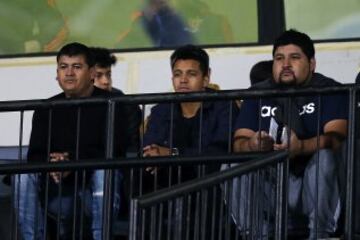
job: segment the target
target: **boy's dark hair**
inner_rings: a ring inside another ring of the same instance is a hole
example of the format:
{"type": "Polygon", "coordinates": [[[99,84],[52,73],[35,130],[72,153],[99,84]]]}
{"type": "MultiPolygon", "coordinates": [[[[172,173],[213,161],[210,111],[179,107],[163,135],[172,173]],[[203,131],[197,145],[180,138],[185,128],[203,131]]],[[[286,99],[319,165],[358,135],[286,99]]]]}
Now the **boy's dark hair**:
{"type": "Polygon", "coordinates": [[[117,59],[108,49],[99,47],[92,47],[90,48],[93,53],[95,60],[95,64],[102,68],[106,68],[111,67],[111,66],[116,64],[117,59]]]}
{"type": "Polygon", "coordinates": [[[93,55],[90,49],[90,48],[83,44],[76,42],[71,43],[67,44],[61,48],[57,54],[57,62],[58,62],[61,56],[71,56],[69,57],[81,55],[84,56],[85,60],[85,61],[89,67],[93,67],[95,64],[93,55]]]}
{"type": "Polygon", "coordinates": [[[255,65],[254,64],[250,71],[250,78],[251,86],[258,83],[268,79],[272,77],[272,70],[273,60],[267,60],[258,62],[255,65]]]}
{"type": "Polygon", "coordinates": [[[197,46],[193,45],[186,45],[176,49],[172,54],[170,60],[172,70],[177,60],[194,60],[198,62],[199,62],[201,71],[202,71],[203,75],[208,75],[209,71],[209,57],[205,50],[197,46]]]}
{"type": "Polygon", "coordinates": [[[309,60],[315,56],[315,51],[313,42],[310,37],[306,34],[293,29],[291,29],[284,32],[275,40],[272,53],[274,57],[274,55],[276,50],[279,46],[284,46],[289,44],[293,44],[301,48],[301,49],[307,57],[308,59],[309,60]]]}

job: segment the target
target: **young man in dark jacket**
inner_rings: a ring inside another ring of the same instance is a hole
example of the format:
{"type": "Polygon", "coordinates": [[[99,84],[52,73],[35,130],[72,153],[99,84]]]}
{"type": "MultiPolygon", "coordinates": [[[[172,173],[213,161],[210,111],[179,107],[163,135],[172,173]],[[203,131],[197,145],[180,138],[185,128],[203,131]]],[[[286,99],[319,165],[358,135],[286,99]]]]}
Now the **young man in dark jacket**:
{"type": "MultiPolygon", "coordinates": [[[[231,145],[230,141],[232,134],[231,123],[238,110],[233,101],[195,101],[197,102],[162,103],[152,107],[144,137],[143,155],[147,157],[158,156],[191,156],[225,154],[230,151],[231,145]]],[[[184,94],[196,92],[215,91],[208,88],[210,78],[209,57],[207,53],[199,47],[191,45],[186,45],[175,50],[171,56],[172,81],[175,92],[184,94]]],[[[176,212],[171,219],[165,220],[167,226],[176,228],[183,225],[182,233],[175,231],[177,237],[187,232],[192,238],[199,234],[209,239],[217,234],[217,225],[212,232],[205,228],[198,229],[197,221],[201,221],[208,226],[211,226],[211,220],[216,219],[217,213],[212,213],[213,209],[217,209],[222,202],[218,197],[221,193],[212,189],[206,192],[208,197],[206,208],[196,207],[199,200],[193,193],[186,197],[186,203],[183,209],[183,214],[190,211],[190,215],[184,215],[184,222],[178,222],[181,212],[176,212]],[[217,197],[209,197],[217,193],[217,197]],[[185,218],[190,219],[186,224],[185,218]],[[198,217],[194,212],[199,212],[198,217]],[[201,216],[202,220],[197,219],[201,216]],[[202,218],[207,215],[206,219],[202,218]]],[[[145,191],[151,191],[194,179],[213,172],[220,171],[220,164],[204,164],[203,166],[187,165],[172,168],[172,174],[170,168],[147,168],[145,191]]],[[[165,207],[164,219],[168,219],[168,208],[165,207]]]]}
{"type": "MultiPolygon", "coordinates": [[[[226,153],[229,149],[229,144],[228,140],[231,133],[229,117],[234,116],[230,114],[230,103],[227,101],[210,101],[206,102],[184,102],[172,104],[170,103],[159,104],[152,108],[144,138],[143,156],[166,156],[173,155],[188,156],[192,155],[226,153]]],[[[172,81],[174,89],[176,93],[186,93],[206,91],[215,91],[208,88],[210,77],[209,58],[207,53],[202,49],[196,46],[190,45],[186,45],[175,50],[171,57],[172,81]]],[[[196,177],[196,172],[194,167],[194,171],[183,171],[184,176],[183,181],[196,177]]],[[[236,106],[232,110],[237,111],[236,106]]]]}

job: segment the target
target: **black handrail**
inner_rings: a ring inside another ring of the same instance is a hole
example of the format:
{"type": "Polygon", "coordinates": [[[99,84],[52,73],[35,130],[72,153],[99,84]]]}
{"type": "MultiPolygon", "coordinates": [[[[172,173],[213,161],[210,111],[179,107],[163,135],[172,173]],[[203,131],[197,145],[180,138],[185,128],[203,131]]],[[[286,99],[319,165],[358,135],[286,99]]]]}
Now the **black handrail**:
{"type": "Polygon", "coordinates": [[[212,174],[176,185],[170,188],[163,189],[158,191],[143,195],[137,198],[137,203],[140,208],[145,208],[150,206],[155,203],[163,202],[177,197],[184,194],[200,190],[205,188],[210,187],[225,181],[247,173],[261,168],[267,166],[282,162],[288,157],[288,151],[278,151],[269,153],[263,158],[256,161],[251,161],[244,164],[239,164],[239,166],[233,167],[226,170],[217,172],[212,174]]]}
{"type": "MultiPolygon", "coordinates": [[[[214,155],[209,156],[203,155],[199,156],[175,157],[160,157],[138,158],[122,158],[110,159],[103,158],[82,160],[78,161],[71,161],[35,163],[26,163],[22,162],[7,164],[0,164],[0,174],[8,174],[31,173],[39,172],[62,171],[68,171],[100,169],[119,169],[148,166],[168,166],[183,165],[204,164],[227,163],[244,162],[256,158],[264,156],[264,153],[247,153],[245,154],[236,154],[214,155]]],[[[8,161],[14,162],[14,160],[12,159],[8,161]]]]}
{"type": "Polygon", "coordinates": [[[112,101],[123,103],[136,104],[150,104],[166,102],[202,101],[206,98],[206,101],[217,100],[221,100],[242,99],[260,97],[288,97],[307,96],[317,94],[329,94],[338,92],[347,91],[352,88],[360,89],[360,87],[352,84],[336,86],[331,87],[291,88],[279,91],[278,89],[249,89],[227,90],[208,92],[178,93],[161,93],[139,94],[132,94],[120,96],[115,96],[102,98],[98,97],[83,99],[74,99],[50,100],[46,99],[28,100],[6,101],[0,101],[0,112],[5,111],[33,110],[40,108],[49,108],[59,106],[76,106],[84,104],[103,104],[112,101]]]}

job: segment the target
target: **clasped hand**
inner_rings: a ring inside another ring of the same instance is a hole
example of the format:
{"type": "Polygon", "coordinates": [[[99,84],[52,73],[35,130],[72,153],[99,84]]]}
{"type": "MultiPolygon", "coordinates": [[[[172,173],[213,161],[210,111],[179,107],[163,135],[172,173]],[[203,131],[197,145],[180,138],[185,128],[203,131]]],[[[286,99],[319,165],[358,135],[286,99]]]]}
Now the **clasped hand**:
{"type": "Polygon", "coordinates": [[[253,151],[263,151],[280,150],[284,150],[288,149],[290,153],[291,157],[293,157],[302,154],[304,146],[303,140],[299,139],[294,131],[291,131],[290,140],[290,142],[286,141],[281,143],[276,144],[274,140],[267,132],[263,131],[257,131],[249,140],[249,149],[253,151]]]}
{"type": "MultiPolygon", "coordinates": [[[[52,152],[54,153],[50,153],[50,162],[56,162],[65,161],[69,161],[69,153],[67,152],[52,152]]],[[[70,171],[65,171],[67,172],[51,172],[49,173],[52,178],[53,179],[55,183],[59,183],[61,178],[63,178],[67,177],[70,173],[70,171]]]]}

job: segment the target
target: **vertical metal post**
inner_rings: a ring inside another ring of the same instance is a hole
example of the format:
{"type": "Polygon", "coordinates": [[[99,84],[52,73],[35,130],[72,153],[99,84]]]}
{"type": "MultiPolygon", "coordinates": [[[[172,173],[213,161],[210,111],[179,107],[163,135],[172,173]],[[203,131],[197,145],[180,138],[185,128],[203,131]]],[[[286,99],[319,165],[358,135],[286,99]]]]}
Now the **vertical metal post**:
{"type": "Polygon", "coordinates": [[[232,122],[233,116],[233,110],[234,112],[233,108],[233,106],[234,108],[233,103],[234,105],[233,100],[230,100],[229,105],[229,120],[228,137],[228,153],[231,153],[233,148],[232,143],[233,138],[232,134],[233,128],[233,120],[232,122]]]}
{"type": "MultiPolygon", "coordinates": [[[[178,240],[184,239],[183,234],[183,220],[184,202],[184,197],[179,197],[175,199],[174,198],[175,206],[175,222],[174,220],[175,225],[174,227],[175,239],[178,240]]],[[[172,222],[171,224],[173,224],[172,222]]]]}
{"type": "MultiPolygon", "coordinates": [[[[77,224],[78,205],[79,189],[78,185],[79,179],[79,173],[77,170],[75,173],[74,185],[73,204],[73,232],[72,236],[74,240],[76,237],[77,232],[79,232],[79,238],[82,239],[83,233],[83,203],[80,207],[80,224],[77,224]]],[[[74,160],[79,162],[80,135],[81,113],[81,107],[77,108],[76,129],[76,146],[74,160]]],[[[82,184],[84,186],[85,180],[84,176],[83,175],[82,184]]],[[[84,193],[84,187],[80,190],[84,193]]],[[[62,176],[61,178],[61,184],[62,182],[62,176]]],[[[58,219],[59,223],[60,219],[58,219]]]]}
{"type": "MultiPolygon", "coordinates": [[[[103,217],[103,239],[106,240],[110,239],[112,231],[112,206],[113,198],[112,200],[113,180],[113,170],[106,170],[105,173],[104,196],[103,217]]],[[[115,113],[115,102],[109,99],[108,103],[107,112],[106,139],[106,159],[113,159],[114,139],[114,135],[115,113]]]]}
{"type": "MultiPolygon", "coordinates": [[[[24,114],[24,110],[20,110],[20,116],[19,137],[19,148],[18,159],[22,164],[23,160],[22,157],[23,151],[22,153],[23,143],[23,134],[24,114]]],[[[11,222],[15,224],[14,229],[11,230],[11,239],[15,239],[17,240],[19,237],[19,231],[18,227],[19,213],[18,211],[13,211],[12,218],[11,222]]],[[[12,193],[11,202],[17,206],[12,208],[15,209],[19,209],[19,205],[20,197],[19,187],[15,188],[14,186],[12,189],[12,193]],[[17,202],[14,201],[15,197],[15,193],[17,196],[17,202]],[[14,190],[17,189],[17,191],[14,190]]],[[[13,184],[15,184],[15,182],[20,185],[20,174],[18,175],[11,175],[15,177],[10,177],[13,179],[13,184]],[[16,182],[15,179],[16,176],[17,180],[16,182]]]]}
{"type": "MultiPolygon", "coordinates": [[[[286,239],[287,235],[287,230],[288,196],[288,184],[289,168],[290,154],[288,151],[288,157],[278,164],[277,171],[277,176],[276,209],[275,233],[275,239],[286,239]]],[[[291,133],[290,129],[292,129],[293,122],[291,121],[293,112],[291,110],[292,100],[289,96],[287,99],[286,106],[287,113],[285,116],[287,120],[288,124],[288,128],[287,135],[288,146],[290,146],[291,133]]]]}
{"type": "Polygon", "coordinates": [[[287,233],[287,207],[288,203],[287,199],[288,193],[287,189],[288,187],[287,181],[288,183],[288,166],[289,158],[288,158],[283,162],[278,164],[277,171],[277,179],[276,210],[275,233],[275,239],[286,239],[287,233]]]}
{"type": "Polygon", "coordinates": [[[322,105],[322,95],[318,95],[318,100],[317,123],[317,144],[316,142],[317,147],[316,152],[318,152],[316,159],[316,163],[315,182],[315,187],[316,191],[315,200],[315,217],[313,229],[315,230],[315,238],[318,238],[319,213],[319,209],[318,211],[319,205],[319,174],[320,168],[319,170],[320,153],[319,153],[321,129],[321,125],[320,119],[321,121],[322,105]]]}
{"type": "MultiPolygon", "coordinates": [[[[45,191],[44,208],[43,216],[44,222],[44,232],[42,238],[43,240],[47,240],[46,239],[48,233],[47,226],[48,226],[47,221],[48,208],[49,192],[49,172],[47,172],[46,175],[45,191]]],[[[52,126],[52,114],[53,109],[51,108],[50,107],[48,118],[49,116],[48,123],[48,129],[47,148],[47,158],[48,162],[50,162],[49,155],[50,155],[51,147],[51,138],[52,138],[51,134],[52,126]]],[[[39,236],[35,236],[36,239],[39,236]]],[[[38,227],[37,224],[38,224],[37,222],[36,227],[38,227]]],[[[41,214],[43,213],[38,213],[41,214]]]]}
{"type": "Polygon", "coordinates": [[[156,212],[156,208],[155,206],[151,206],[150,209],[150,218],[151,220],[149,228],[150,226],[150,240],[155,240],[156,238],[156,227],[157,221],[156,212]]]}
{"type": "Polygon", "coordinates": [[[186,201],[186,208],[187,210],[185,220],[185,227],[184,236],[186,240],[189,240],[190,238],[191,219],[192,213],[192,198],[191,194],[188,194],[186,201]]]}
{"type": "Polygon", "coordinates": [[[230,235],[231,230],[230,227],[232,223],[232,217],[231,219],[233,207],[233,198],[232,194],[233,190],[233,181],[231,180],[229,180],[223,185],[227,188],[223,191],[225,191],[225,198],[221,198],[221,199],[225,199],[226,203],[228,206],[225,212],[224,221],[226,224],[224,227],[224,239],[230,239],[230,235]]]}
{"type": "MultiPolygon", "coordinates": [[[[206,228],[208,224],[208,212],[207,214],[208,208],[208,189],[209,188],[205,189],[200,192],[201,194],[201,199],[202,203],[201,208],[201,219],[200,234],[200,238],[201,240],[205,240],[206,238],[206,233],[209,231],[206,228]]],[[[215,204],[213,201],[211,204],[215,204]]]]}
{"type": "Polygon", "coordinates": [[[129,230],[129,240],[136,240],[137,237],[136,236],[138,229],[137,230],[138,214],[138,200],[136,199],[132,199],[130,202],[130,213],[129,230]]]}
{"type": "MultiPolygon", "coordinates": [[[[170,115],[169,138],[169,148],[171,149],[175,146],[173,145],[174,139],[174,119],[175,103],[173,102],[171,102],[170,115]]],[[[168,186],[170,187],[173,183],[172,184],[173,174],[173,167],[172,165],[168,167],[168,186]]],[[[157,187],[156,185],[158,184],[157,180],[156,178],[156,183],[155,187],[157,187]]],[[[157,171],[155,177],[157,178],[157,171]]],[[[153,188],[156,190],[157,190],[157,188],[153,188]]],[[[178,170],[178,165],[177,168],[178,170]]]]}
{"type": "Polygon", "coordinates": [[[164,214],[163,207],[163,203],[160,203],[159,210],[159,218],[158,233],[157,239],[159,240],[163,239],[162,236],[162,226],[164,222],[163,217],[163,212],[164,214]]]}
{"type": "Polygon", "coordinates": [[[345,239],[353,239],[353,227],[354,229],[353,223],[354,217],[353,213],[354,207],[354,166],[355,166],[354,162],[355,158],[354,159],[355,151],[355,130],[354,132],[355,127],[356,113],[355,115],[356,109],[356,92],[357,92],[355,88],[350,88],[349,93],[349,111],[348,120],[349,118],[348,127],[348,138],[347,153],[346,174],[347,178],[346,179],[347,188],[346,189],[346,201],[345,208],[346,206],[345,225],[345,239]]]}

